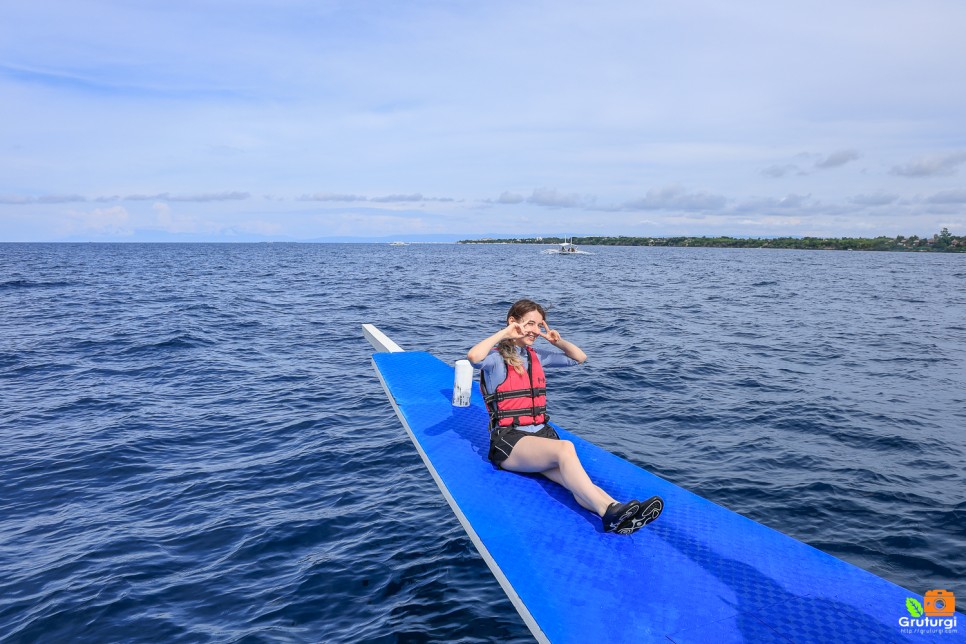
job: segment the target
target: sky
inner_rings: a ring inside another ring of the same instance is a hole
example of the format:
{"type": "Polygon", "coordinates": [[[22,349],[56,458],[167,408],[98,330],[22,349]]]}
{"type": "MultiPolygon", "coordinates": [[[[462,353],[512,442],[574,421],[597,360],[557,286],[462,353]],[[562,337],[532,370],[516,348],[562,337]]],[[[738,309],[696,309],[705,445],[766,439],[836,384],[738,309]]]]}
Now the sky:
{"type": "Polygon", "coordinates": [[[966,3],[961,0],[620,1],[440,0],[387,1],[265,0],[33,1],[0,3],[0,241],[45,241],[425,239],[567,235],[930,236],[944,228],[966,236],[966,3]]]}

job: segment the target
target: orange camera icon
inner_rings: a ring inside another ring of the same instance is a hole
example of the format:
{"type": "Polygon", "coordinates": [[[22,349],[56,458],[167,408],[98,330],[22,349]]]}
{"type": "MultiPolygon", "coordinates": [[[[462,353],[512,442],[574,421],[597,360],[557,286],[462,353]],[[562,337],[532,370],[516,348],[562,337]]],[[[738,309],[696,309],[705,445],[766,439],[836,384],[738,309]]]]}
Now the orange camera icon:
{"type": "Polygon", "coordinates": [[[945,590],[928,590],[924,596],[924,612],[926,616],[935,617],[952,616],[955,611],[955,597],[952,592],[945,590]]]}

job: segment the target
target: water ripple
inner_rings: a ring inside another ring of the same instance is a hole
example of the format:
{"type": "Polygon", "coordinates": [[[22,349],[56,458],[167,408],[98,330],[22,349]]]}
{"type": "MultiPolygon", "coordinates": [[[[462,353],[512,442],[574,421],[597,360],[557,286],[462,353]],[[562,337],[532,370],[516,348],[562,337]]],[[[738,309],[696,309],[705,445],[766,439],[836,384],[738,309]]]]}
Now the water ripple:
{"type": "Polygon", "coordinates": [[[566,428],[687,488],[914,590],[951,586],[966,576],[966,481],[960,464],[966,457],[966,372],[966,299],[961,256],[610,247],[566,261],[526,246],[156,245],[4,245],[0,246],[0,425],[5,445],[0,495],[0,632],[13,641],[509,641],[530,641],[529,633],[455,520],[391,410],[372,371],[358,325],[373,321],[405,348],[426,349],[451,362],[498,327],[511,301],[527,295],[548,304],[550,323],[591,355],[585,367],[552,373],[551,411],[566,428]]]}

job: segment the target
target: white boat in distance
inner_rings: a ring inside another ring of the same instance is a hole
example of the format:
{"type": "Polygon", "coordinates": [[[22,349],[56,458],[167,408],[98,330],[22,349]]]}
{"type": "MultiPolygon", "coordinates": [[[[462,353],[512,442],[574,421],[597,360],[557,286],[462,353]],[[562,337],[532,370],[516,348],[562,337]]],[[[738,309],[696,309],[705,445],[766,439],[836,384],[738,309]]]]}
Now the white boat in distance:
{"type": "Polygon", "coordinates": [[[548,248],[541,252],[546,254],[567,255],[572,255],[583,254],[590,255],[591,253],[578,249],[575,244],[572,243],[572,237],[571,241],[567,241],[557,244],[558,248],[548,248]]]}
{"type": "Polygon", "coordinates": [[[389,243],[390,246],[404,246],[409,245],[407,242],[399,241],[394,241],[389,243]]]}

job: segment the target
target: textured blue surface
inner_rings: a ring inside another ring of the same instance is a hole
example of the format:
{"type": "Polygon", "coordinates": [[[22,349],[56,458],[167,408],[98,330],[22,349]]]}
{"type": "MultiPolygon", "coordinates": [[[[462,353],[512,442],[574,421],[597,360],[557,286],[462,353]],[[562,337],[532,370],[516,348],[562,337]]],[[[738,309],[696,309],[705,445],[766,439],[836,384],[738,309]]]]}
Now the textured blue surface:
{"type": "Polygon", "coordinates": [[[958,614],[960,633],[903,634],[898,619],[906,614],[905,598],[918,595],[693,494],[559,428],[560,437],[573,441],[589,475],[616,498],[663,496],[667,509],[658,521],[628,538],[603,532],[599,518],[580,508],[564,489],[542,478],[498,471],[486,459],[487,444],[486,413],[477,390],[468,409],[451,407],[453,368],[427,353],[374,354],[373,360],[412,433],[455,502],[543,632],[553,642],[621,641],[636,642],[821,642],[964,641],[965,620],[958,614]]]}

